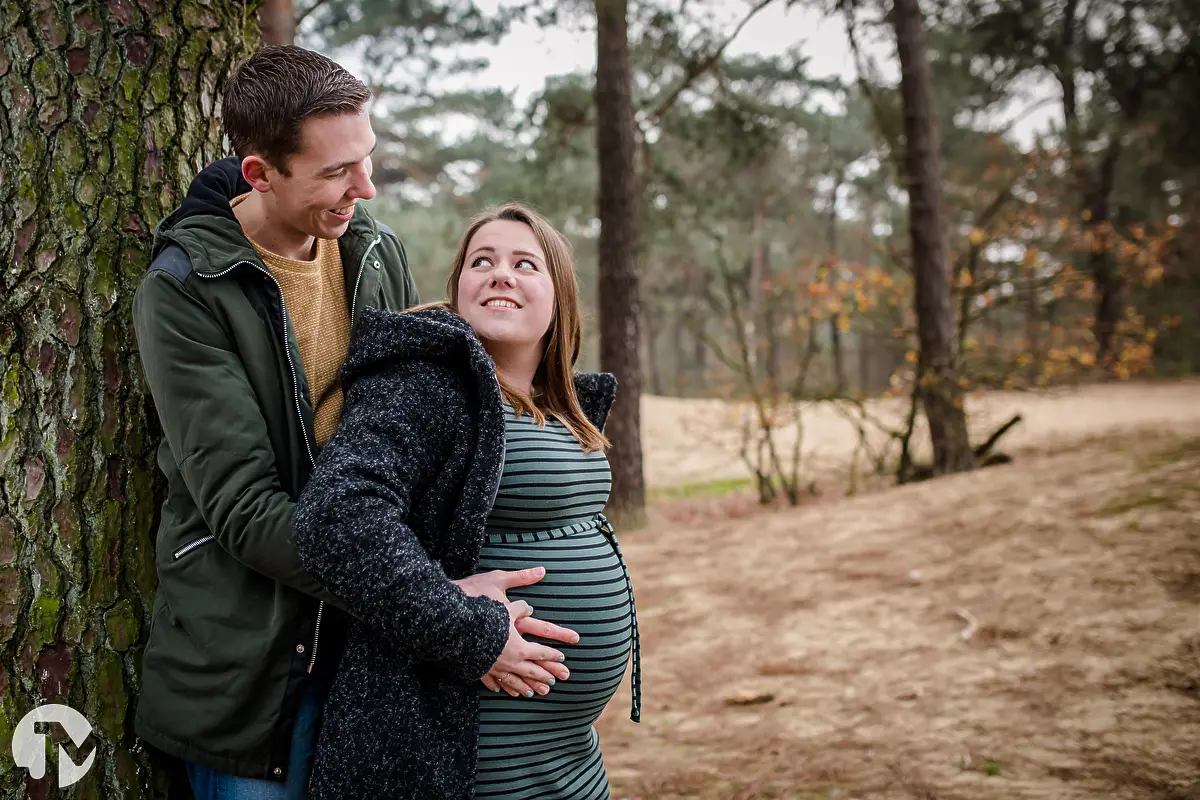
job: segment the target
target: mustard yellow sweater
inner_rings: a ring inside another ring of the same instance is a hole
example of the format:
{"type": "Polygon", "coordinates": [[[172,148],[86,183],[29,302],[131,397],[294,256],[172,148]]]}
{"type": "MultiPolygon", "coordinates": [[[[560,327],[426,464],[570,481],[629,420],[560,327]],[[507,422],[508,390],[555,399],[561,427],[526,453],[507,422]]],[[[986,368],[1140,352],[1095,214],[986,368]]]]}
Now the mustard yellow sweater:
{"type": "Polygon", "coordinates": [[[337,429],[343,408],[343,396],[338,374],[347,355],[350,339],[350,320],[343,279],[343,271],[337,241],[318,239],[316,257],[311,261],[299,261],[283,257],[266,249],[250,239],[265,264],[280,285],[287,310],[298,344],[314,407],[314,431],[318,446],[323,445],[337,429]]]}

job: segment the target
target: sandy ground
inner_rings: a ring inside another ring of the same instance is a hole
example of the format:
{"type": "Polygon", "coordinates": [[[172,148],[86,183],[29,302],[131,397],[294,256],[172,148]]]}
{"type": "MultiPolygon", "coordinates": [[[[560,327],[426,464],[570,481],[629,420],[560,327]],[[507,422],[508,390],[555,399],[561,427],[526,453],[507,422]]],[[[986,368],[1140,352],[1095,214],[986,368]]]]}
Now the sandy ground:
{"type": "MultiPolygon", "coordinates": [[[[1200,420],[1200,380],[1180,382],[1110,384],[1035,393],[989,392],[972,395],[966,404],[974,441],[980,442],[1017,412],[1024,419],[1000,441],[1003,450],[1033,445],[1045,447],[1095,434],[1153,426],[1174,426],[1200,420]]],[[[740,410],[720,401],[650,397],[644,398],[642,409],[646,481],[652,488],[750,475],[738,456],[740,440],[740,410]]],[[[829,403],[807,408],[802,415],[804,460],[817,473],[846,465],[859,440],[853,423],[829,403]]],[[[871,400],[867,405],[870,415],[894,429],[903,429],[908,408],[906,400],[871,400]]],[[[779,440],[786,449],[795,441],[795,427],[782,430],[779,440]]],[[[868,425],[876,447],[886,437],[868,425]]]]}
{"type": "MultiPolygon", "coordinates": [[[[1200,799],[1200,383],[1090,388],[1058,398],[994,395],[979,402],[998,417],[1019,406],[1028,422],[1009,444],[1016,463],[848,499],[825,496],[800,509],[729,514],[729,498],[692,501],[687,515],[656,512],[652,527],[621,537],[637,591],[643,637],[644,708],[641,726],[628,721],[628,683],[610,705],[598,726],[615,798],[921,798],[928,800],[1127,798],[1200,799]]],[[[714,477],[730,460],[664,434],[687,421],[677,410],[697,406],[649,399],[651,471],[659,481],[714,477]]]]}

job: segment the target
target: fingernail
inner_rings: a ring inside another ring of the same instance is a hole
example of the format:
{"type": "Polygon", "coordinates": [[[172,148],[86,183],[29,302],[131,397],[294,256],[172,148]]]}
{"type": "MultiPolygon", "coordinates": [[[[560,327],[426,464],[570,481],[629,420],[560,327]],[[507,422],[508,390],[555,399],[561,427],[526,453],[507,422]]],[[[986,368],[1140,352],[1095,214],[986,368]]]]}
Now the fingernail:
{"type": "Polygon", "coordinates": [[[565,655],[561,654],[560,653],[557,660],[560,662],[565,662],[565,655]]]}
{"type": "Polygon", "coordinates": [[[556,679],[552,677],[548,679],[548,685],[552,686],[556,684],[556,679]]]}
{"type": "Polygon", "coordinates": [[[499,693],[501,691],[497,686],[496,688],[492,688],[491,691],[495,693],[499,693]]]}
{"type": "Polygon", "coordinates": [[[534,696],[534,692],[531,690],[527,690],[523,695],[527,698],[531,698],[534,696]]]}

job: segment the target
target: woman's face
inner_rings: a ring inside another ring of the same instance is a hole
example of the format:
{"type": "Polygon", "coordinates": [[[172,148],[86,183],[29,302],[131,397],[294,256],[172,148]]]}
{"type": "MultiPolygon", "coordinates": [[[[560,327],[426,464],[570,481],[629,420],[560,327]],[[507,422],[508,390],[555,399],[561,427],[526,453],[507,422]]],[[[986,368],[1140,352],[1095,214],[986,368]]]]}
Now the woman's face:
{"type": "Polygon", "coordinates": [[[554,287],[544,253],[532,229],[526,224],[510,220],[494,220],[482,226],[468,242],[465,262],[458,281],[458,312],[472,327],[483,342],[541,349],[554,314],[554,287]]]}

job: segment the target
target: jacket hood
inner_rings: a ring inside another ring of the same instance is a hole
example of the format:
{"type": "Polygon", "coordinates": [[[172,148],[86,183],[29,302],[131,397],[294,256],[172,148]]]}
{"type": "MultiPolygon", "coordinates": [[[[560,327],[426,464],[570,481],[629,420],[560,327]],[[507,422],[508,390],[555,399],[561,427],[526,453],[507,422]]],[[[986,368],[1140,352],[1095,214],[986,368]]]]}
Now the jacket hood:
{"type": "Polygon", "coordinates": [[[184,200],[171,214],[164,218],[155,231],[152,258],[171,243],[181,244],[187,251],[194,264],[204,272],[211,266],[205,260],[216,262],[210,268],[220,268],[225,260],[248,257],[254,253],[253,247],[245,235],[230,205],[231,200],[252,190],[241,174],[240,161],[235,156],[212,162],[192,180],[184,200]],[[198,259],[212,249],[214,244],[219,245],[213,259],[198,259]],[[202,242],[204,247],[194,246],[202,242]]]}
{"type": "Polygon", "coordinates": [[[209,216],[237,222],[230,205],[231,200],[253,190],[242,174],[239,159],[231,156],[211,163],[191,181],[186,197],[177,209],[162,222],[161,228],[166,229],[177,225],[190,217],[209,216]]]}
{"type": "MultiPolygon", "coordinates": [[[[467,370],[485,387],[497,386],[494,362],[467,322],[448,309],[435,308],[409,312],[399,312],[365,309],[354,334],[342,373],[343,386],[347,391],[355,378],[403,361],[425,361],[467,370]]],[[[609,373],[580,373],[575,376],[576,389],[582,410],[601,430],[615,397],[616,379],[609,373]]]]}

